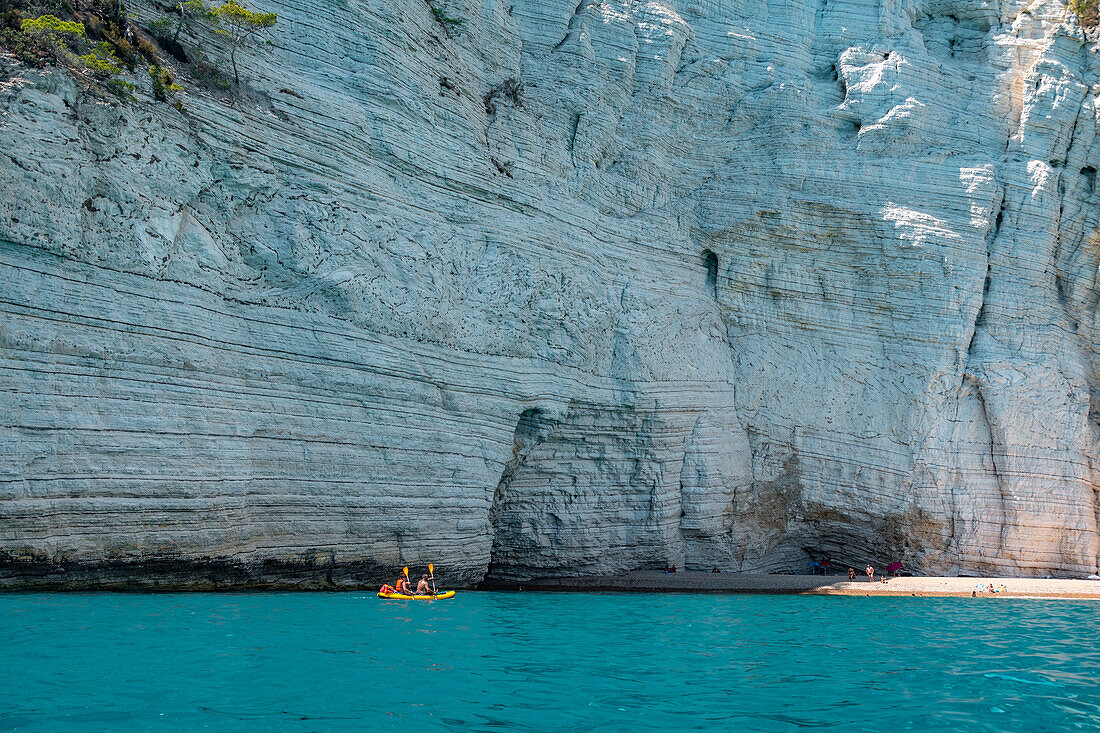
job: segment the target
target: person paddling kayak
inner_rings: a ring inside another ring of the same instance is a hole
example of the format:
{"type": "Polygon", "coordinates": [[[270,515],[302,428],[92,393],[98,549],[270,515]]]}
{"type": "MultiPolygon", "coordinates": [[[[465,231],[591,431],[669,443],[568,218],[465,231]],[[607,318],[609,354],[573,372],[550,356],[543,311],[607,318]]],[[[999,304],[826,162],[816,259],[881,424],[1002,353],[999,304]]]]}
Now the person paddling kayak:
{"type": "Polygon", "coordinates": [[[380,594],[398,594],[413,595],[410,591],[406,579],[400,575],[394,586],[386,585],[384,584],[379,591],[380,594]]]}
{"type": "Polygon", "coordinates": [[[395,586],[383,585],[377,594],[380,598],[406,600],[419,600],[428,601],[452,598],[455,594],[454,590],[438,591],[435,586],[434,566],[428,563],[429,574],[422,575],[418,581],[415,593],[411,590],[407,567],[402,569],[402,575],[397,579],[395,586]]]}

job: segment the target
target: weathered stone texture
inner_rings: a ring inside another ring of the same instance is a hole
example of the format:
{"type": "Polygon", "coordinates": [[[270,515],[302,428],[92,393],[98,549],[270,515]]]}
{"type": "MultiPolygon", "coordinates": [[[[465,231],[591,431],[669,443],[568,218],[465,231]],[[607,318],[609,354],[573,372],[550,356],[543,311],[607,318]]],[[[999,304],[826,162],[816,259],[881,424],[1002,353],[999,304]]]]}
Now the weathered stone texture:
{"type": "Polygon", "coordinates": [[[448,0],[438,5],[463,25],[449,36],[424,2],[287,0],[272,44],[240,60],[252,92],[231,104],[191,89],[183,113],[148,100],[119,106],[84,90],[64,73],[0,65],[0,547],[5,585],[110,583],[343,586],[373,580],[382,569],[435,562],[451,583],[677,564],[748,571],[804,568],[807,547],[849,563],[902,559],[915,571],[1038,574],[1095,572],[1100,554],[1100,213],[1095,171],[1100,165],[1100,53],[1057,0],[627,1],[448,0]]]}

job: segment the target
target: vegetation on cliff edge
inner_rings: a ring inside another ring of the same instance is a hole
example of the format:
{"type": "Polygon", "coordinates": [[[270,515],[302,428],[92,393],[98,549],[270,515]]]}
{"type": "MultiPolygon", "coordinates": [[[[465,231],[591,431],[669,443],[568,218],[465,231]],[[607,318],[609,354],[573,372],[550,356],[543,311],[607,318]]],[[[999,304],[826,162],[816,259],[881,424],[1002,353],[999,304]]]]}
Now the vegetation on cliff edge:
{"type": "Polygon", "coordinates": [[[20,63],[30,66],[56,65],[65,68],[88,87],[102,84],[126,99],[133,99],[133,92],[139,88],[135,82],[115,77],[143,66],[149,74],[149,88],[155,98],[183,109],[174,95],[184,89],[178,80],[179,72],[189,72],[193,81],[224,92],[231,88],[219,66],[205,60],[203,46],[225,37],[223,66],[232,67],[235,83],[240,86],[237,58],[238,51],[256,42],[260,32],[273,27],[278,19],[275,13],[254,12],[234,0],[209,8],[203,0],[179,0],[172,9],[179,15],[173,27],[170,18],[155,20],[144,29],[126,10],[121,0],[0,0],[0,50],[11,54],[20,63]],[[189,49],[183,45],[185,35],[193,46],[189,49]]]}
{"type": "Polygon", "coordinates": [[[1095,28],[1100,22],[1100,10],[1098,10],[1098,0],[1070,0],[1066,8],[1077,15],[1078,21],[1083,28],[1095,28]]]}

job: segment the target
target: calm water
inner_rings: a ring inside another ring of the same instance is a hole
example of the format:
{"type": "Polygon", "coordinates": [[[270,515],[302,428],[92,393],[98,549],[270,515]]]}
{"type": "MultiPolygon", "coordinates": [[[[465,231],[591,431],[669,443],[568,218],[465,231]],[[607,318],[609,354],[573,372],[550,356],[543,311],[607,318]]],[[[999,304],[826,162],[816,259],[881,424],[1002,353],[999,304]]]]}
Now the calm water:
{"type": "Polygon", "coordinates": [[[697,729],[776,730],[833,726],[848,730],[1094,730],[1100,727],[1100,603],[1009,600],[472,593],[429,604],[379,600],[368,594],[133,595],[0,595],[0,730],[48,731],[193,730],[341,730],[437,728],[579,730],[697,729]]]}

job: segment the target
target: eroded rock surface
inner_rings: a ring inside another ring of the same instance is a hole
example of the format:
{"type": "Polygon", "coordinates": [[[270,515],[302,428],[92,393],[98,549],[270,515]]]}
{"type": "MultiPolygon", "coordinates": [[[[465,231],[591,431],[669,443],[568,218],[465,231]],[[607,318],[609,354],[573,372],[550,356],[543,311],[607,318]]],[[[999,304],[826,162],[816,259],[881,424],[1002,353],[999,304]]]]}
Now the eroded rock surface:
{"type": "Polygon", "coordinates": [[[446,0],[462,31],[450,36],[424,2],[287,0],[272,44],[241,59],[252,93],[232,104],[191,90],[183,112],[149,101],[120,105],[85,91],[63,72],[27,70],[5,60],[0,97],[0,546],[4,586],[112,584],[341,586],[370,582],[402,565],[436,564],[449,584],[684,564],[743,571],[804,570],[808,548],[844,563],[903,561],[916,572],[1043,574],[1095,572],[1100,554],[1100,281],[1099,140],[1100,52],[1058,2],[741,0],[625,1],[446,0]]]}

